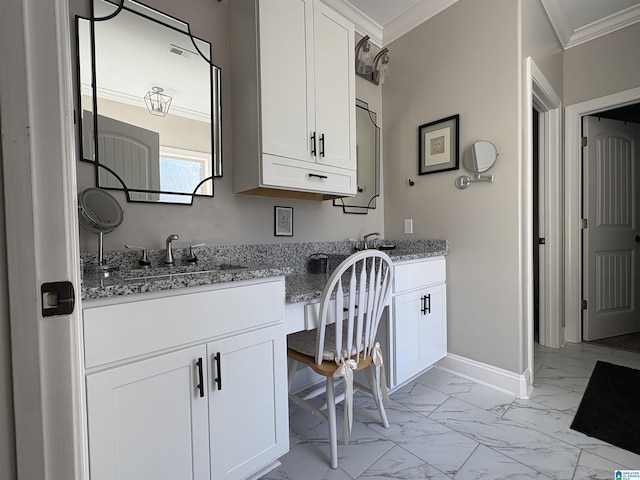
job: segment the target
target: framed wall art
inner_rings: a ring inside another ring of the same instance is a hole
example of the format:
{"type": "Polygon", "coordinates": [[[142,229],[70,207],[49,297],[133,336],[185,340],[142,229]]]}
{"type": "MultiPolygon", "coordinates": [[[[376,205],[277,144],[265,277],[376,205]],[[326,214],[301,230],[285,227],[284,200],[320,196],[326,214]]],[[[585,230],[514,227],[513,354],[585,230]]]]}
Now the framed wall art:
{"type": "Polygon", "coordinates": [[[286,236],[293,237],[293,207],[274,206],[274,236],[286,236]]]}
{"type": "Polygon", "coordinates": [[[457,114],[452,116],[432,122],[420,125],[418,129],[418,173],[421,175],[459,169],[459,115],[457,114]]]}

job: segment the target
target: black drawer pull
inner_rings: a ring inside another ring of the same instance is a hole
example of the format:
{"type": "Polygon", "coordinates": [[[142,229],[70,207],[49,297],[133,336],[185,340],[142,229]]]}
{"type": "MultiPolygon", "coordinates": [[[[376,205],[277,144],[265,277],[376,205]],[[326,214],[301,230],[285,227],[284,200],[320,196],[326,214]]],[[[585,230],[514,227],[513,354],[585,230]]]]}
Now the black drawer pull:
{"type": "Polygon", "coordinates": [[[217,384],[217,390],[221,390],[222,388],[221,373],[221,359],[220,352],[217,352],[214,358],[214,359],[216,366],[216,376],[213,381],[217,384]]]}
{"type": "Polygon", "coordinates": [[[322,179],[326,179],[329,177],[325,175],[316,174],[312,173],[308,173],[309,178],[310,177],[314,177],[322,179]]]}
{"type": "Polygon", "coordinates": [[[203,373],[203,360],[201,356],[197,361],[196,363],[198,370],[198,379],[199,383],[198,383],[197,387],[199,391],[199,395],[201,398],[205,396],[204,390],[203,373]]]}
{"type": "Polygon", "coordinates": [[[311,153],[313,156],[317,156],[316,151],[316,132],[313,132],[312,136],[311,137],[312,145],[311,149],[311,153]]]}
{"type": "Polygon", "coordinates": [[[430,294],[428,294],[421,297],[422,304],[421,313],[425,315],[428,313],[431,313],[431,298],[430,294]]]}

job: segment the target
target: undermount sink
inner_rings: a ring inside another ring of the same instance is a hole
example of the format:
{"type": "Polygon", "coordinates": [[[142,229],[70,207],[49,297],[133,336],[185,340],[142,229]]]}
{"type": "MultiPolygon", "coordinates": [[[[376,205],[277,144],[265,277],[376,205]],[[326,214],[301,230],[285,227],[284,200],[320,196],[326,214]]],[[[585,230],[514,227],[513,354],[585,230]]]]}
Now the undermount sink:
{"type": "Polygon", "coordinates": [[[167,277],[179,275],[185,275],[222,272],[224,271],[243,270],[248,268],[248,266],[226,263],[216,264],[162,266],[147,268],[139,268],[128,270],[120,270],[117,275],[121,278],[127,280],[136,280],[167,277]]]}

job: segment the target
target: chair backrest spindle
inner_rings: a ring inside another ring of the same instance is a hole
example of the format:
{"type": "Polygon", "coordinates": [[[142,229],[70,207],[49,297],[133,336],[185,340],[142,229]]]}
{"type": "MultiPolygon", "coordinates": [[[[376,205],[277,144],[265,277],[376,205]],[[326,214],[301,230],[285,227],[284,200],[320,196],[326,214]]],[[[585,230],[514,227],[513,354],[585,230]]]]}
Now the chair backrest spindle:
{"type": "Polygon", "coordinates": [[[317,337],[316,363],[322,363],[323,353],[328,349],[334,353],[336,362],[340,362],[341,358],[352,358],[357,361],[371,354],[382,313],[389,299],[393,266],[387,254],[376,250],[366,250],[352,255],[342,262],[331,275],[322,294],[320,305],[320,313],[317,337]],[[325,332],[332,311],[336,324],[330,328],[335,328],[335,341],[333,345],[326,343],[330,337],[325,332]],[[344,285],[348,285],[348,291],[344,290],[344,285]],[[348,303],[345,308],[345,298],[348,303]],[[332,303],[336,308],[331,308],[332,303]]]}

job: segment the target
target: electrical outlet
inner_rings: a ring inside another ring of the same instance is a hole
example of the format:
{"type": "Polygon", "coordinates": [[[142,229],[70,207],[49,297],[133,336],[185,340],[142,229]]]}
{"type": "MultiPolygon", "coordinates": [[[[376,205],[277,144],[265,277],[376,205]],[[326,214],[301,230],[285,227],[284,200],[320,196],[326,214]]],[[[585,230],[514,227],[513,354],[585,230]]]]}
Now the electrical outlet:
{"type": "Polygon", "coordinates": [[[413,234],[413,220],[411,219],[404,219],[404,233],[407,234],[413,234]]]}

